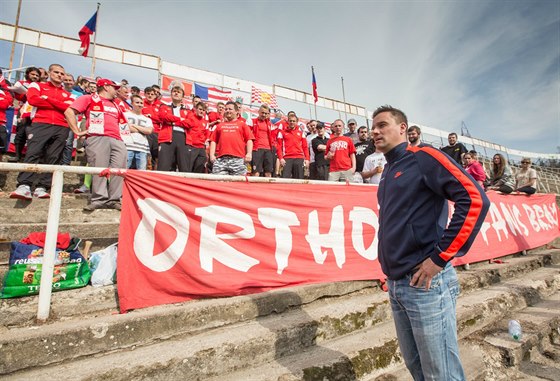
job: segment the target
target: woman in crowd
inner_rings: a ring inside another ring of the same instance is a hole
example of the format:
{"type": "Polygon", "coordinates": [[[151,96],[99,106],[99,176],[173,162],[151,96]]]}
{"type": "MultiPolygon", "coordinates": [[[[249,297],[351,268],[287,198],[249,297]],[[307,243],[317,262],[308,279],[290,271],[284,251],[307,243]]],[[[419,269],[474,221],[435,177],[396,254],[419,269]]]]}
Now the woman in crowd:
{"type": "Polygon", "coordinates": [[[535,169],[531,168],[531,159],[527,158],[522,158],[521,163],[521,168],[518,172],[516,176],[516,183],[515,187],[516,191],[525,193],[530,195],[536,193],[537,174],[535,169]]]}
{"type": "Polygon", "coordinates": [[[493,158],[492,163],[490,177],[490,184],[486,190],[495,190],[507,194],[511,193],[514,189],[515,185],[513,175],[511,168],[507,163],[503,155],[499,154],[495,154],[493,158]]]}
{"type": "Polygon", "coordinates": [[[483,184],[486,178],[486,174],[481,164],[470,152],[465,154],[463,158],[466,162],[465,171],[470,174],[481,187],[485,187],[483,184]]]}

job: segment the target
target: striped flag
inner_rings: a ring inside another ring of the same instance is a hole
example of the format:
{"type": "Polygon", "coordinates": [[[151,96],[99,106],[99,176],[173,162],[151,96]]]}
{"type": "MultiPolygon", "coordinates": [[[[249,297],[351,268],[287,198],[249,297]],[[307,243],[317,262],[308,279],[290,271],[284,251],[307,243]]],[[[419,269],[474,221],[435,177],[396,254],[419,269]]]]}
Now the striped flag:
{"type": "Polygon", "coordinates": [[[96,29],[97,11],[96,11],[86,24],[83,26],[79,32],[79,38],[81,42],[81,45],[79,49],[79,52],[82,56],[87,57],[90,43],[90,36],[95,33],[96,29]]]}
{"type": "Polygon", "coordinates": [[[268,93],[253,86],[252,85],[251,99],[251,103],[260,103],[267,104],[269,107],[274,108],[278,108],[278,106],[275,95],[273,94],[268,93]]]}
{"type": "Polygon", "coordinates": [[[227,102],[231,100],[231,91],[226,90],[222,90],[212,87],[206,87],[195,83],[195,95],[199,97],[204,100],[216,102],[227,102]]]}
{"type": "Polygon", "coordinates": [[[314,102],[317,103],[318,99],[317,85],[313,66],[312,67],[312,87],[314,99],[314,102]]]}

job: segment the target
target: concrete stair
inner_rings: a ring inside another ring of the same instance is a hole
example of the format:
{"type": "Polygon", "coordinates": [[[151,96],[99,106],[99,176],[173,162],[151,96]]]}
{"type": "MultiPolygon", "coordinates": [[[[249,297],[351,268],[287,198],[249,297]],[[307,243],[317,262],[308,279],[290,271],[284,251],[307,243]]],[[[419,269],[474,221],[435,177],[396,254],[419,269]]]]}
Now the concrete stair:
{"type": "MultiPolygon", "coordinates": [[[[310,285],[246,296],[201,300],[134,311],[124,315],[115,315],[117,304],[113,287],[94,289],[90,287],[54,294],[53,309],[56,318],[41,327],[33,325],[33,314],[36,310],[36,297],[1,301],[0,377],[7,380],[28,380],[37,377],[66,380],[301,380],[406,380],[411,379],[403,367],[386,295],[375,282],[341,282],[332,284],[310,285]],[[20,311],[19,319],[12,317],[20,311]]],[[[469,380],[490,380],[497,375],[518,372],[531,378],[553,369],[553,365],[543,365],[544,359],[556,356],[560,310],[560,250],[541,251],[522,256],[505,257],[503,264],[476,264],[468,271],[458,271],[463,292],[458,301],[457,312],[462,355],[469,380]],[[513,317],[520,320],[526,332],[522,343],[510,342],[507,336],[507,321],[513,317]],[[542,357],[540,363],[531,360],[527,353],[542,357]],[[523,373],[525,368],[531,368],[533,373],[523,373]]]]}

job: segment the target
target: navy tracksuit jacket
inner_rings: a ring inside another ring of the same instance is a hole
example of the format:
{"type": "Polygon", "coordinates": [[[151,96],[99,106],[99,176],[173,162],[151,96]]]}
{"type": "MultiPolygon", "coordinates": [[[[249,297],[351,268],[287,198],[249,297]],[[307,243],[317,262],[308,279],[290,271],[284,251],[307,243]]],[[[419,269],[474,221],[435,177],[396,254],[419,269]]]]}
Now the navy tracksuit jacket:
{"type": "Polygon", "coordinates": [[[472,244],[483,222],[490,205],[489,201],[482,188],[449,156],[430,146],[409,147],[407,143],[402,143],[386,154],[387,164],[383,171],[378,191],[378,200],[380,205],[378,238],[379,242],[379,259],[384,273],[390,280],[397,280],[402,278],[428,257],[437,265],[443,267],[454,257],[464,255],[472,244]],[[454,202],[455,210],[447,229],[448,211],[448,200],[454,202]]]}

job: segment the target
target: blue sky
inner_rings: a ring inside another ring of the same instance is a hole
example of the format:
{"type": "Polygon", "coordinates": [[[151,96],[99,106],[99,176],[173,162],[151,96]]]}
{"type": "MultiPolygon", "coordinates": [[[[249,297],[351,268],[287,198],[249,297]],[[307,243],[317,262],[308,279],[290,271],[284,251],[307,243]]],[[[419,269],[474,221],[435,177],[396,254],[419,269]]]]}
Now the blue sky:
{"type": "MultiPolygon", "coordinates": [[[[465,122],[473,136],[517,149],[537,152],[556,153],[560,144],[560,2],[553,0],[531,1],[258,1],[103,1],[99,17],[97,42],[157,55],[165,60],[266,84],[277,84],[310,92],[310,65],[315,66],[320,96],[342,99],[340,76],[344,77],[347,101],[373,109],[382,104],[391,104],[405,110],[410,120],[439,129],[460,132],[461,122],[465,122]]],[[[20,25],[53,33],[74,37],[96,9],[96,1],[23,1],[20,25]]],[[[35,64],[42,67],[59,60],[72,74],[89,73],[90,61],[80,57],[27,48],[23,65],[35,64]]],[[[156,73],[99,62],[97,74],[117,79],[126,78],[142,87],[154,83],[156,73]]],[[[14,23],[17,0],[1,0],[0,20],[14,23]]],[[[0,66],[8,66],[10,45],[0,41],[0,66]]],[[[332,113],[319,109],[319,119],[334,119],[332,113]]],[[[21,49],[17,48],[15,62],[19,63],[21,49]]],[[[281,108],[291,108],[280,100],[281,108]]]]}

